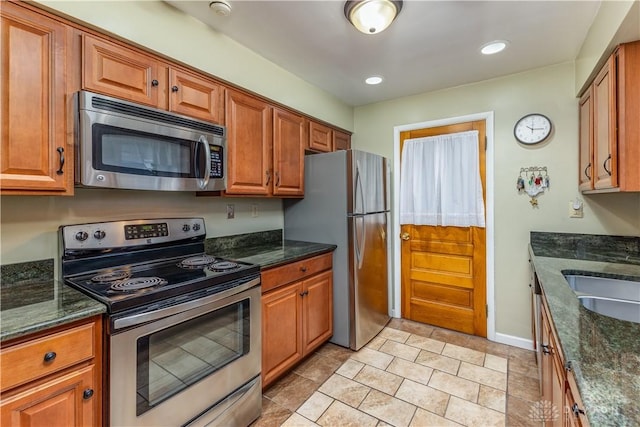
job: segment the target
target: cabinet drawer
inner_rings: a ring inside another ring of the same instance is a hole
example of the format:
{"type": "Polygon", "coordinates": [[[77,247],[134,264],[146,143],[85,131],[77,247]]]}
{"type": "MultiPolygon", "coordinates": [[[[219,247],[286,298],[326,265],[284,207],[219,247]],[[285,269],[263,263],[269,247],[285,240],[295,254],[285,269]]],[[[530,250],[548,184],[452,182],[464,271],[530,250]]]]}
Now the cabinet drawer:
{"type": "Polygon", "coordinates": [[[332,253],[329,253],[302,260],[261,272],[262,290],[263,293],[279,286],[296,281],[328,269],[332,268],[332,253]]]}
{"type": "Polygon", "coordinates": [[[83,361],[95,357],[95,325],[91,324],[83,325],[55,334],[4,349],[0,353],[0,387],[2,391],[58,371],[83,361]],[[52,357],[54,352],[55,356],[49,362],[45,361],[46,356],[52,357]]]}

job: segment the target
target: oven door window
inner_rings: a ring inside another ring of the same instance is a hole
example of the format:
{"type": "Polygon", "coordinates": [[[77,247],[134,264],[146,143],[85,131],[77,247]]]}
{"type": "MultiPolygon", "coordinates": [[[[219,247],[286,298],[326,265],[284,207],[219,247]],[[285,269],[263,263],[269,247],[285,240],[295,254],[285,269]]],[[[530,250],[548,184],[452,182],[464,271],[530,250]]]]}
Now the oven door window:
{"type": "Polygon", "coordinates": [[[166,177],[199,178],[205,169],[206,161],[205,156],[197,148],[197,141],[187,140],[133,130],[120,128],[103,124],[94,124],[92,128],[93,136],[93,163],[94,169],[98,170],[140,175],[166,177]]]}
{"type": "Polygon", "coordinates": [[[137,411],[138,416],[186,388],[250,352],[250,331],[249,298],[201,316],[139,338],[137,342],[137,411]]]}

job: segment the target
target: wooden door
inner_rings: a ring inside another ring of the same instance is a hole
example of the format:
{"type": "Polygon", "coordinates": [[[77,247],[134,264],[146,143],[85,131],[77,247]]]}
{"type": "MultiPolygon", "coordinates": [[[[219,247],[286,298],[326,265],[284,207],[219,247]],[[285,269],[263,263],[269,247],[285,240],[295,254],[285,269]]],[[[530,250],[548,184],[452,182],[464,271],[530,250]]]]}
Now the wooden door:
{"type": "MultiPolygon", "coordinates": [[[[485,228],[473,227],[451,227],[412,225],[402,225],[401,230],[401,289],[402,317],[413,320],[484,337],[487,333],[486,320],[486,243],[485,228]]],[[[482,181],[483,195],[486,194],[485,149],[485,121],[477,121],[445,126],[401,132],[401,149],[405,140],[409,139],[475,130],[479,131],[480,176],[482,181]]]]}
{"type": "Polygon", "coordinates": [[[227,128],[227,194],[250,195],[259,195],[266,196],[270,195],[273,181],[272,158],[272,143],[273,139],[272,126],[272,107],[262,100],[232,89],[226,89],[225,113],[227,128]]]}
{"type": "Polygon", "coordinates": [[[200,119],[220,124],[224,122],[224,87],[216,82],[179,69],[171,68],[169,71],[169,110],[178,113],[183,114],[200,119]]]}
{"type": "Polygon", "coordinates": [[[155,107],[166,109],[167,67],[162,64],[154,58],[142,54],[107,41],[84,35],[83,48],[83,64],[82,85],[84,89],[155,107]]]}
{"type": "Polygon", "coordinates": [[[0,38],[0,80],[2,96],[0,102],[0,140],[1,152],[0,185],[3,194],[42,194],[46,192],[53,194],[73,194],[73,144],[67,144],[65,120],[66,114],[66,69],[67,27],[58,22],[8,2],[2,2],[0,38]]]}
{"type": "Polygon", "coordinates": [[[307,120],[302,116],[274,107],[273,120],[274,124],[273,149],[273,196],[304,196],[304,151],[307,132],[306,126],[307,120]]]}
{"type": "Polygon", "coordinates": [[[8,427],[19,427],[78,426],[92,426],[99,425],[98,402],[101,395],[93,393],[89,395],[89,390],[93,390],[93,383],[95,376],[94,365],[90,365],[54,379],[39,386],[30,388],[23,392],[7,398],[3,398],[1,406],[1,425],[8,427]]]}
{"type": "Polygon", "coordinates": [[[617,187],[617,159],[616,106],[616,86],[615,55],[611,57],[594,81],[593,104],[594,126],[593,132],[594,136],[593,162],[594,180],[594,188],[597,189],[617,187]]]}
{"type": "Polygon", "coordinates": [[[301,296],[302,290],[301,281],[266,293],[262,297],[262,380],[264,388],[296,362],[301,359],[303,354],[302,346],[301,315],[301,296]]]}
{"type": "Polygon", "coordinates": [[[333,302],[332,283],[333,271],[329,270],[312,277],[303,282],[303,295],[302,299],[303,325],[302,338],[303,354],[307,354],[332,336],[333,332],[333,302]]]}
{"type": "Polygon", "coordinates": [[[594,170],[592,161],[593,157],[593,89],[591,86],[581,98],[579,104],[579,190],[584,191],[593,189],[593,176],[594,170]]]}

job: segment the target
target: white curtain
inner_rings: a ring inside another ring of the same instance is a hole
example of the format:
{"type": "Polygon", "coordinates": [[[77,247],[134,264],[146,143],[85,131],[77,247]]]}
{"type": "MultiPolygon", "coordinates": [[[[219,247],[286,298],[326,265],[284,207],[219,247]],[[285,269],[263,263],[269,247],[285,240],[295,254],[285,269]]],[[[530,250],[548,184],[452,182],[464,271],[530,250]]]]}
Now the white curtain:
{"type": "Polygon", "coordinates": [[[478,130],[465,132],[405,140],[401,156],[400,223],[404,224],[452,226],[467,227],[471,226],[484,227],[485,223],[482,185],[479,167],[478,130]]]}

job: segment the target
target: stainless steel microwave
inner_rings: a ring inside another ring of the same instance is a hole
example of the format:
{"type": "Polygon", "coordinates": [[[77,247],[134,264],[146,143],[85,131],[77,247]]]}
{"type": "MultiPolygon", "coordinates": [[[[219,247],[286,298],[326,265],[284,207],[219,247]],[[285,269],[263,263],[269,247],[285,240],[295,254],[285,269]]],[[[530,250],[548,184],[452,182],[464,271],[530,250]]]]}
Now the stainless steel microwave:
{"type": "Polygon", "coordinates": [[[226,128],[222,126],[157,109],[86,91],[79,91],[77,101],[76,184],[80,186],[108,188],[170,191],[217,191],[226,189],[226,128]]]}

